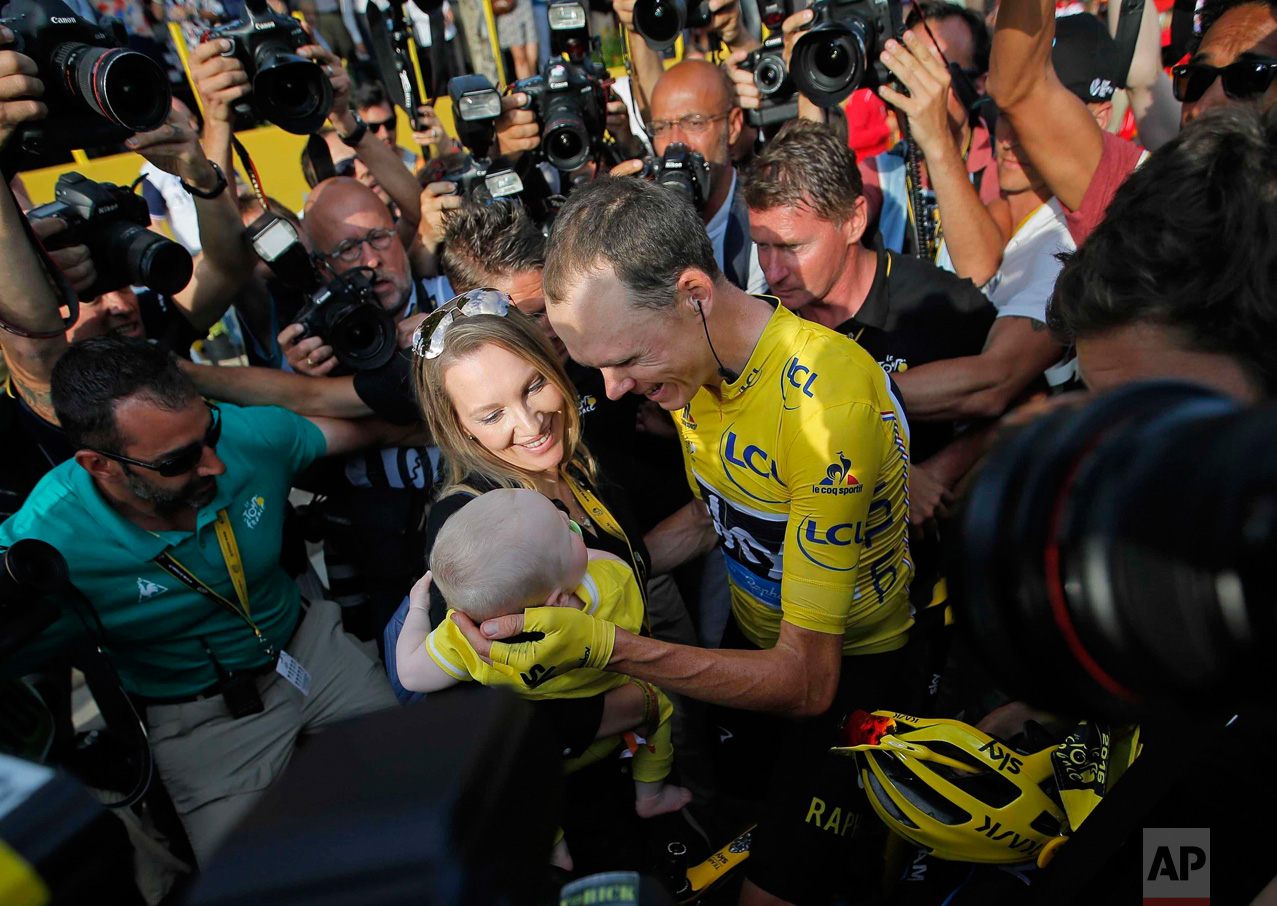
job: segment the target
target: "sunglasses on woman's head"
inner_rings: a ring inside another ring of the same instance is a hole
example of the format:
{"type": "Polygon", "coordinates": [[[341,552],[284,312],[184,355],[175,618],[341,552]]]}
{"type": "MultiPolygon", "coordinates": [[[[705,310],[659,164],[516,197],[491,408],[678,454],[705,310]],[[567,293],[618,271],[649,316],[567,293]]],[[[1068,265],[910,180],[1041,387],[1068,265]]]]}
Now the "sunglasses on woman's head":
{"type": "Polygon", "coordinates": [[[444,349],[446,331],[459,316],[491,315],[503,318],[514,304],[508,294],[491,288],[481,288],[472,290],[455,297],[437,309],[426,318],[417,329],[413,338],[413,350],[415,354],[429,360],[440,356],[444,349]]]}
{"type": "Polygon", "coordinates": [[[1221,79],[1225,95],[1234,100],[1247,100],[1261,96],[1268,90],[1277,74],[1277,59],[1242,59],[1223,67],[1215,67],[1201,62],[1192,62],[1171,67],[1174,97],[1182,103],[1192,103],[1198,101],[1214,83],[1217,78],[1221,79]]]}
{"type": "Polygon", "coordinates": [[[199,463],[206,447],[215,449],[220,438],[221,428],[220,410],[216,405],[204,401],[211,414],[211,422],[202,440],[186,446],[164,459],[152,462],[141,461],[91,447],[92,451],[115,461],[154,471],[164,477],[175,477],[192,471],[199,463]]]}

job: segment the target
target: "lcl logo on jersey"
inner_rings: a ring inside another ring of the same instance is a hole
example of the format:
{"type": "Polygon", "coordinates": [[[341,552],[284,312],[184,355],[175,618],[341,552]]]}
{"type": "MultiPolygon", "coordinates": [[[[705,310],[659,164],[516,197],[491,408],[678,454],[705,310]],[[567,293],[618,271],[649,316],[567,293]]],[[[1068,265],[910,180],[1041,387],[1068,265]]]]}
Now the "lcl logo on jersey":
{"type": "Polygon", "coordinates": [[[840,551],[854,544],[858,545],[865,544],[864,525],[862,521],[832,524],[821,524],[815,517],[808,515],[800,523],[797,534],[798,548],[808,560],[827,569],[839,571],[848,571],[857,567],[841,567],[829,560],[839,555],[840,551]]]}
{"type": "Polygon", "coordinates": [[[730,426],[724,434],[720,443],[720,455],[724,472],[733,485],[749,498],[759,502],[780,503],[781,499],[759,495],[742,484],[737,479],[736,475],[743,471],[750,474],[742,477],[756,476],[784,488],[785,484],[779,476],[777,463],[768,452],[756,444],[742,441],[730,426]]]}
{"type": "Polygon", "coordinates": [[[813,398],[812,388],[818,377],[818,373],[800,363],[796,356],[790,359],[782,374],[781,383],[782,399],[786,409],[795,409],[802,400],[796,395],[800,393],[808,398],[813,398]]]}

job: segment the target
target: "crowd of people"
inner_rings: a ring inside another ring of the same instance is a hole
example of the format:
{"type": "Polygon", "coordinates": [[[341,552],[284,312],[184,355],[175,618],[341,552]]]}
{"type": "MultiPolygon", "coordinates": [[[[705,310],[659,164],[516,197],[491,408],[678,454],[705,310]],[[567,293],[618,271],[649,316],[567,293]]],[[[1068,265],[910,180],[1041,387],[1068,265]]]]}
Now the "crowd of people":
{"type": "MultiPolygon", "coordinates": [[[[565,873],[651,869],[651,841],[675,831],[710,848],[752,826],[739,903],[1014,901],[1045,878],[1035,858],[989,857],[980,872],[890,835],[848,759],[830,752],[850,714],[870,711],[960,719],[979,737],[1030,755],[1060,744],[1088,714],[1052,715],[1010,698],[950,630],[948,520],[999,437],[1051,409],[1139,380],[1195,382],[1251,406],[1277,390],[1277,6],[1270,0],[1205,0],[1189,56],[1164,62],[1157,6],[1150,2],[1129,55],[1113,39],[1117,8],[1059,11],[1055,0],[1004,0],[988,13],[941,0],[914,0],[879,58],[892,79],[830,108],[800,97],[792,120],[755,126],[762,97],[747,60],[763,38],[741,0],[712,0],[710,25],[688,33],[679,63],[630,36],[631,71],[607,98],[608,161],[545,176],[557,199],[551,219],[514,197],[482,199],[448,178],[465,156],[537,159],[543,124],[520,92],[506,92],[490,148],[464,148],[427,105],[411,151],[374,67],[360,4],[302,2],[315,43],[298,51],[325,69],[333,108],[299,162],[311,189],[297,212],[235,175],[234,106],[252,92],[243,64],[201,26],[235,14],[217,0],[139,4],[125,20],[191,22],[189,76],[202,116],[176,98],[165,125],[130,138],[151,212],[195,258],[192,279],[172,296],[137,286],[87,296],[105,265],[85,245],[56,243],[66,221],[26,218],[20,183],[0,198],[0,347],[7,376],[0,415],[0,548],[34,537],[61,550],[94,620],[72,607],[0,665],[7,677],[35,677],[70,747],[68,641],[89,634],[108,658],[145,725],[157,772],[201,869],[286,770],[300,740],[342,719],[416,703],[470,682],[522,695],[564,753],[560,832],[546,860],[565,873]],[[396,351],[382,367],[350,369],[330,338],[297,323],[312,290],[285,283],[255,252],[247,228],[274,219],[291,227],[324,280],[360,274],[394,325],[396,351]],[[676,142],[703,156],[709,173],[701,208],[642,174],[676,142]],[[238,326],[247,365],[195,364],[190,347],[224,318],[238,326]]],[[[0,24],[0,150],[49,110],[35,65],[0,24]]],[[[546,55],[524,0],[496,17],[517,76],[533,75],[546,55]]],[[[778,25],[787,57],[813,17],[805,8],[778,25]]],[[[631,29],[635,0],[615,0],[610,15],[631,29]]],[[[121,14],[117,4],[80,2],[78,15],[121,14]]],[[[142,887],[158,903],[174,879],[142,887]]]]}

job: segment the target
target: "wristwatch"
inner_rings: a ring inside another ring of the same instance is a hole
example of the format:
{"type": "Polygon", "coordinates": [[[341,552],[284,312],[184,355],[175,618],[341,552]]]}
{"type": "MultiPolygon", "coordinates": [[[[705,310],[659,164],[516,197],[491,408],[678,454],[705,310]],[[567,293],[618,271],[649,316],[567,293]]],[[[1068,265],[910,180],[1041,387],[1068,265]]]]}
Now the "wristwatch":
{"type": "Polygon", "coordinates": [[[184,179],[180,181],[181,188],[193,196],[207,200],[218,198],[227,187],[227,180],[224,173],[216,163],[209,161],[217,179],[217,184],[210,190],[203,190],[188,184],[184,179]]]}
{"type": "Polygon", "coordinates": [[[342,143],[349,147],[354,148],[361,142],[367,131],[367,126],[360,116],[355,111],[350,111],[350,115],[354,119],[356,126],[354,130],[348,135],[343,136],[338,132],[338,137],[342,143]]]}

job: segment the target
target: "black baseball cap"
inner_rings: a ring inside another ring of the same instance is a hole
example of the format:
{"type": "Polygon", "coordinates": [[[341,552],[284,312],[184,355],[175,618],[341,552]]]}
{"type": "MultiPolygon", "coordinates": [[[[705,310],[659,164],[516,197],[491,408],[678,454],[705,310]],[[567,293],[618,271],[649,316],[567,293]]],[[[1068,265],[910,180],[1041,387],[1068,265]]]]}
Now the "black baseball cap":
{"type": "Polygon", "coordinates": [[[1096,16],[1089,13],[1081,13],[1057,18],[1055,40],[1052,52],[1052,60],[1058,77],[1067,88],[1086,103],[1109,101],[1123,81],[1119,74],[1118,49],[1106,26],[1096,16]]]}

